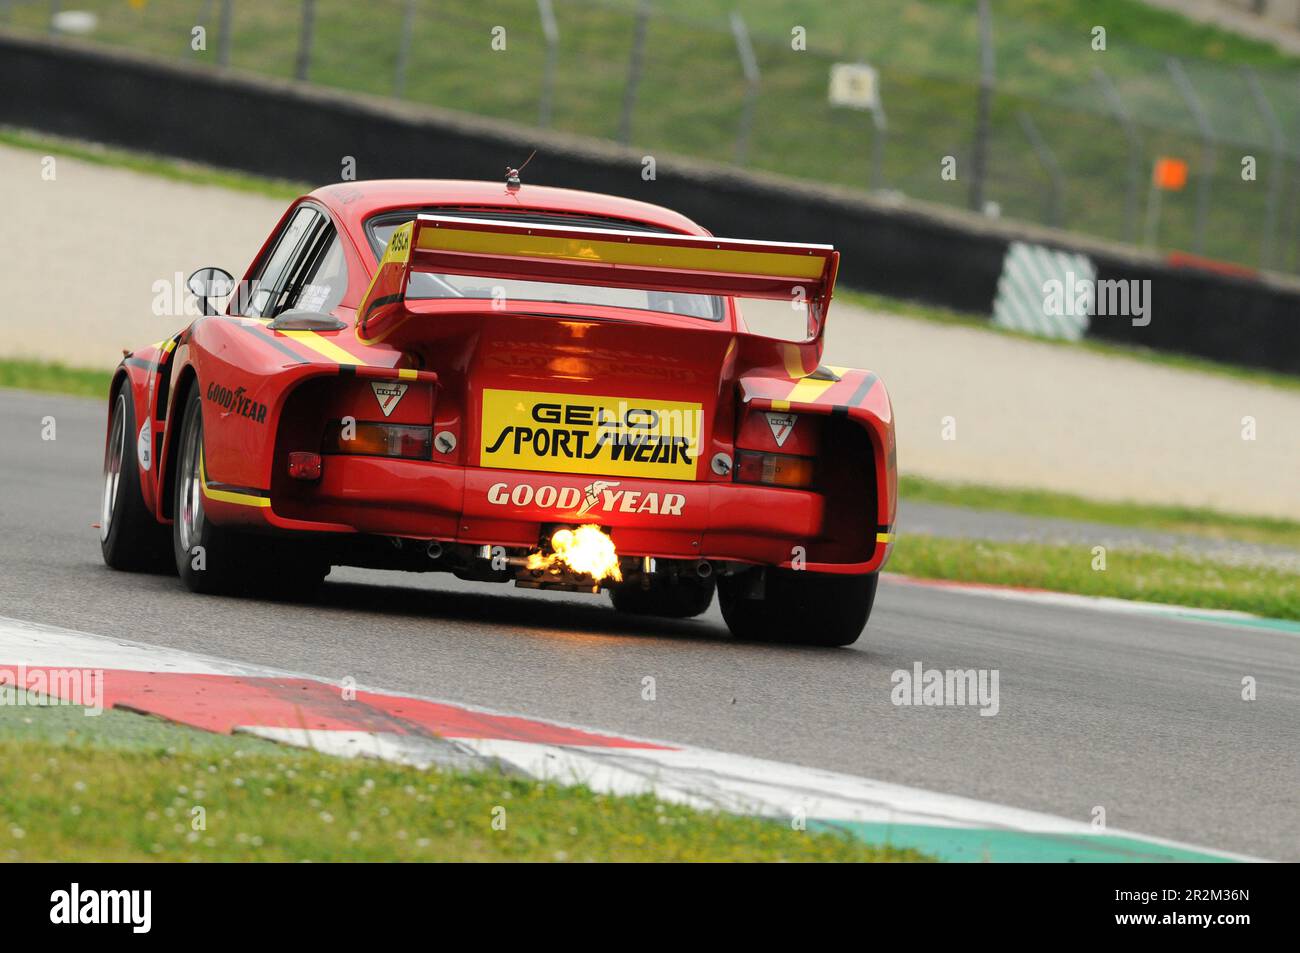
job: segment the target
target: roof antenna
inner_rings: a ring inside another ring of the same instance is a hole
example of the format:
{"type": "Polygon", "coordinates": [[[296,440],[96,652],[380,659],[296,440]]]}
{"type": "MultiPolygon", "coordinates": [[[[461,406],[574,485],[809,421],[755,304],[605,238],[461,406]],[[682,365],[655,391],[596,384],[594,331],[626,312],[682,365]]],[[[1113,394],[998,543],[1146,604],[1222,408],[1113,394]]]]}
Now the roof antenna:
{"type": "Polygon", "coordinates": [[[519,168],[507,167],[506,174],[506,187],[509,192],[517,192],[521,186],[520,173],[538,152],[535,148],[528,158],[519,168]]]}

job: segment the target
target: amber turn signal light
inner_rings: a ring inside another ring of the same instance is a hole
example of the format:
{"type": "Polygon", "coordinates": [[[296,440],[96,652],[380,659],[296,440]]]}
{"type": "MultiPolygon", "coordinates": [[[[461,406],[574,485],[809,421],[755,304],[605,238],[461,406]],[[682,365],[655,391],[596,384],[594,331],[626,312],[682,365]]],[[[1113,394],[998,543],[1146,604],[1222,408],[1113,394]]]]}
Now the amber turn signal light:
{"type": "Polygon", "coordinates": [[[811,485],[813,477],[813,459],[789,455],[761,453],[748,451],[738,451],[735,479],[742,482],[801,488],[811,485]]]}
{"type": "Polygon", "coordinates": [[[327,430],[323,443],[323,453],[384,456],[427,460],[431,458],[432,428],[428,426],[418,426],[369,422],[333,421],[327,430]]]}

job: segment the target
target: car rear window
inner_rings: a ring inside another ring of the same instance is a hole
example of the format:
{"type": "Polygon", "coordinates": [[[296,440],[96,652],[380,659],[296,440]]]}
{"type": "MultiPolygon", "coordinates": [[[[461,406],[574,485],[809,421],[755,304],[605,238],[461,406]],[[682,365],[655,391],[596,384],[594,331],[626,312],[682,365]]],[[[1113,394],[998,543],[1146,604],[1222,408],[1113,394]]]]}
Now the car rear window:
{"type": "MultiPolygon", "coordinates": [[[[660,291],[604,287],[466,275],[411,273],[407,294],[411,299],[434,299],[453,298],[490,299],[504,296],[506,300],[609,306],[651,311],[719,322],[724,315],[723,300],[716,296],[660,291]]],[[[450,215],[507,221],[524,224],[543,224],[661,232],[640,224],[616,219],[536,213],[526,214],[496,210],[456,207],[432,207],[382,213],[367,220],[365,232],[376,257],[381,257],[395,229],[420,214],[450,215]]]]}

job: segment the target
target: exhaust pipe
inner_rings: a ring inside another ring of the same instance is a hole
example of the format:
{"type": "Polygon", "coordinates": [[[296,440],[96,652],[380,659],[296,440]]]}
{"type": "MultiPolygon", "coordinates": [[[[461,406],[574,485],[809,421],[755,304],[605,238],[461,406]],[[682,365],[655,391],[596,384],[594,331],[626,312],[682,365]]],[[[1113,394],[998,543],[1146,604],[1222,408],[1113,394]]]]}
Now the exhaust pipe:
{"type": "Polygon", "coordinates": [[[432,540],[427,544],[426,551],[427,557],[431,560],[438,560],[443,554],[444,550],[440,541],[432,540]]]}
{"type": "Polygon", "coordinates": [[[699,560],[695,565],[695,571],[698,577],[702,579],[707,579],[713,574],[713,568],[710,562],[706,560],[699,560]]]}

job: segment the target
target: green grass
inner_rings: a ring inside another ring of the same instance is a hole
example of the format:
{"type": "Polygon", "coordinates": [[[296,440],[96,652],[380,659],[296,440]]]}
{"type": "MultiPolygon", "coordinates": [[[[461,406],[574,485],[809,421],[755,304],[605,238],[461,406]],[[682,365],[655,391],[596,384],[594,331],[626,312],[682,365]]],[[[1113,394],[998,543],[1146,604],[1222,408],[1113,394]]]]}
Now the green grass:
{"type": "Polygon", "coordinates": [[[1300,523],[1287,520],[1225,513],[1203,508],[1091,500],[1068,494],[1039,490],[944,482],[916,476],[902,475],[899,481],[900,499],[1006,512],[1028,516],[1057,518],[1250,543],[1274,545],[1300,549],[1300,523]]]}
{"type": "Polygon", "coordinates": [[[0,388],[15,388],[32,391],[51,392],[79,396],[107,398],[112,371],[69,367],[60,363],[22,359],[0,359],[0,388]]]}
{"type": "MultiPolygon", "coordinates": [[[[916,198],[964,206],[977,94],[978,39],[972,0],[834,0],[792,8],[781,0],[660,0],[650,24],[632,139],[638,149],[732,162],[745,89],[726,16],[738,6],[746,15],[763,77],[748,162],[757,168],[851,186],[866,187],[873,133],[862,113],[829,107],[825,93],[831,64],[858,59],[877,65],[890,127],[882,184],[916,198]],[[940,180],[939,158],[958,156],[958,182],[940,180]],[[796,23],[808,30],[808,50],[791,50],[790,29],[796,23]]],[[[1224,144],[1214,174],[1213,220],[1206,253],[1252,264],[1257,258],[1270,159],[1268,136],[1237,66],[1255,66],[1286,129],[1300,121],[1300,104],[1293,92],[1300,63],[1270,47],[1130,0],[1001,0],[995,5],[998,93],[993,106],[988,195],[1008,217],[1041,220],[1046,194],[1045,176],[1019,125],[1020,112],[1033,116],[1067,174],[1066,226],[1114,238],[1126,235],[1123,181],[1129,146],[1105,108],[1092,74],[1099,65],[1114,80],[1142,130],[1144,181],[1155,155],[1200,156],[1196,130],[1165,69],[1167,56],[1181,56],[1224,144]],[[1260,156],[1260,180],[1242,183],[1235,158],[1248,151],[1260,156]],[[1089,47],[1094,24],[1108,28],[1108,49],[1097,53],[1089,47]]],[[[545,49],[534,0],[505,0],[449,5],[423,0],[412,25],[406,99],[533,124],[538,114],[545,49]],[[506,28],[506,50],[493,50],[489,40],[495,26],[506,28]]],[[[634,0],[556,0],[559,39],[553,124],[561,130],[607,138],[617,136],[634,28],[634,0]]],[[[403,7],[401,0],[318,0],[311,81],[383,96],[393,93],[403,7]]],[[[189,34],[202,8],[197,0],[152,0],[136,9],[116,0],[83,0],[78,7],[100,14],[95,41],[201,65],[216,63],[217,23],[210,21],[207,51],[189,51],[189,34]]],[[[288,78],[297,57],[300,3],[235,4],[232,66],[288,78]]],[[[1191,246],[1195,188],[1166,197],[1161,238],[1166,248],[1191,246]]],[[[28,32],[45,32],[48,5],[30,2],[13,7],[12,27],[28,32]]],[[[1300,245],[1292,241],[1281,264],[1295,269],[1300,245]]],[[[534,170],[545,176],[544,154],[534,170]]]]}
{"type": "Polygon", "coordinates": [[[279,746],[248,737],[212,735],[122,711],[87,718],[79,708],[0,707],[0,860],[23,861],[589,861],[907,861],[927,859],[914,852],[867,845],[838,834],[795,831],[785,823],[700,812],[658,801],[652,796],[618,797],[495,774],[425,771],[369,760],[345,760],[279,746]],[[206,830],[193,831],[194,806],[204,808],[206,830]],[[505,830],[493,829],[494,811],[504,807],[505,830]]]}
{"type": "Polygon", "coordinates": [[[1300,620],[1300,575],[1266,568],[1228,566],[1187,555],[1111,548],[1107,551],[1105,571],[1094,570],[1092,547],[978,541],[902,535],[896,545],[888,567],[889,571],[915,577],[1040,588],[1061,592],[1215,609],[1239,610],[1277,619],[1300,620]]]}

